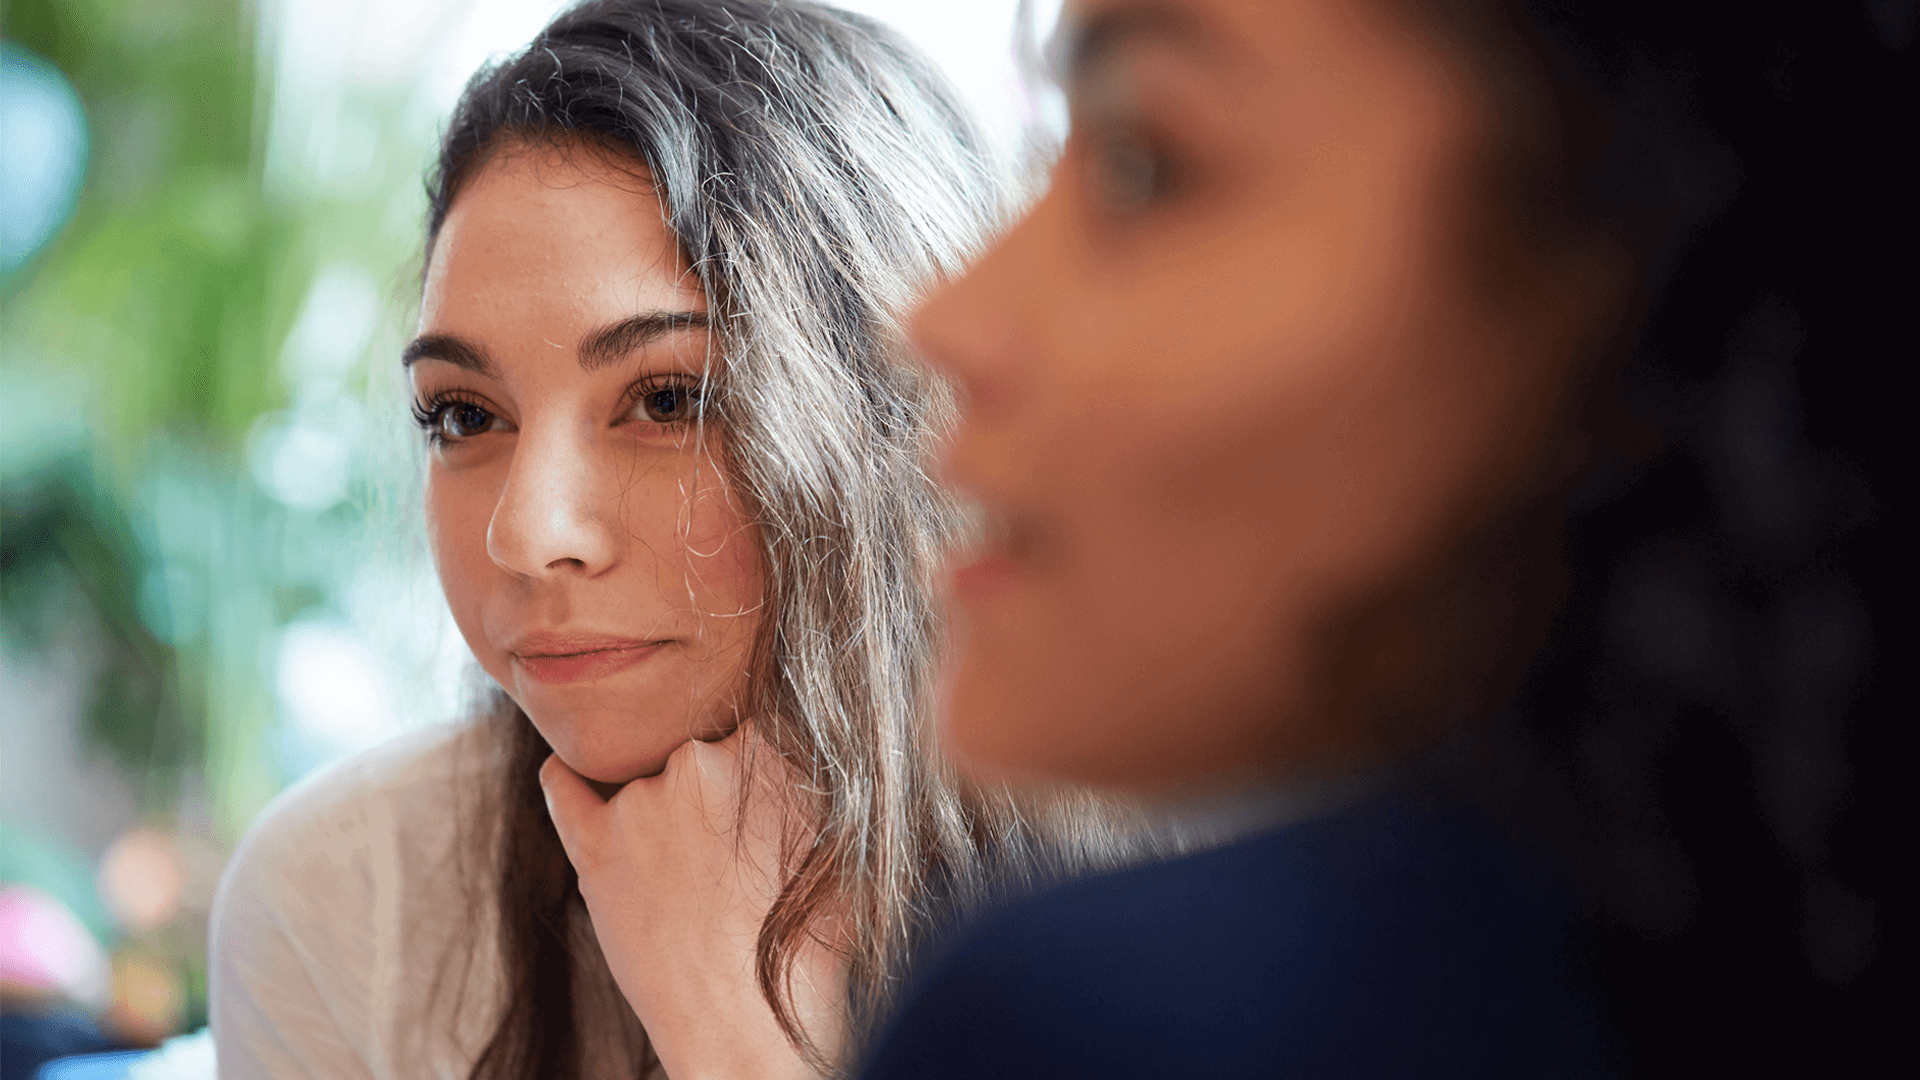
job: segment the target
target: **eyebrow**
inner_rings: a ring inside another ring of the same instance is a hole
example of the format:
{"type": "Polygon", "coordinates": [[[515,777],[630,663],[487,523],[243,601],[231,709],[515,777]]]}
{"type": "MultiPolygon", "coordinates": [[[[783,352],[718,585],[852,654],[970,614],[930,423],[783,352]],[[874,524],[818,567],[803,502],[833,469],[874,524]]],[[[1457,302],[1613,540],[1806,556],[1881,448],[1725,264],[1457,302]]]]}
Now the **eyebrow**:
{"type": "Polygon", "coordinates": [[[456,336],[448,334],[431,333],[418,336],[405,347],[401,359],[403,368],[410,367],[418,361],[428,359],[444,361],[488,377],[498,377],[498,370],[483,349],[456,336]]]}
{"type": "Polygon", "coordinates": [[[634,315],[593,332],[582,339],[578,349],[578,360],[582,370],[591,372],[618,362],[632,351],[671,333],[708,328],[710,324],[707,312],[691,311],[654,311],[634,315]]]}
{"type": "MultiPolygon", "coordinates": [[[[708,313],[697,311],[652,311],[633,315],[583,336],[577,351],[578,361],[583,371],[592,372],[618,362],[634,350],[672,333],[710,327],[708,313]]],[[[400,358],[404,368],[426,359],[446,362],[490,378],[499,377],[499,369],[482,347],[452,334],[430,333],[421,335],[407,345],[400,358]]]]}
{"type": "Polygon", "coordinates": [[[1063,62],[1055,69],[1064,72],[1063,85],[1070,85],[1088,77],[1101,66],[1110,62],[1125,47],[1142,40],[1154,40],[1207,52],[1208,34],[1191,13],[1181,8],[1150,0],[1108,6],[1081,21],[1065,28],[1056,45],[1063,62]]]}

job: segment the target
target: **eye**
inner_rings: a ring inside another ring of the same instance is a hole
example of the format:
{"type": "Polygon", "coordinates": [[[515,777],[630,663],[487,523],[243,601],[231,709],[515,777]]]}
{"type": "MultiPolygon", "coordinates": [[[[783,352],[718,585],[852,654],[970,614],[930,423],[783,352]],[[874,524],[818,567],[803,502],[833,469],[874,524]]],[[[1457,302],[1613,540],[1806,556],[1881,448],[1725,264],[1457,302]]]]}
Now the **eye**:
{"type": "Polygon", "coordinates": [[[452,402],[441,411],[439,430],[443,436],[453,439],[467,438],[490,430],[495,419],[494,415],[480,406],[466,402],[452,402]]]}
{"type": "Polygon", "coordinates": [[[502,418],[477,402],[462,399],[440,398],[414,408],[414,418],[426,432],[431,443],[442,445],[467,440],[479,435],[502,428],[504,424],[502,418]]]}
{"type": "Polygon", "coordinates": [[[1112,211],[1123,213],[1141,212],[1165,201],[1180,191],[1183,179],[1178,161],[1158,141],[1136,131],[1096,133],[1087,142],[1088,177],[1092,192],[1098,202],[1112,211]]]}
{"type": "Polygon", "coordinates": [[[689,422],[699,414],[703,392],[692,382],[676,380],[672,382],[654,384],[643,387],[636,398],[635,419],[643,418],[651,423],[670,424],[689,422]]]}

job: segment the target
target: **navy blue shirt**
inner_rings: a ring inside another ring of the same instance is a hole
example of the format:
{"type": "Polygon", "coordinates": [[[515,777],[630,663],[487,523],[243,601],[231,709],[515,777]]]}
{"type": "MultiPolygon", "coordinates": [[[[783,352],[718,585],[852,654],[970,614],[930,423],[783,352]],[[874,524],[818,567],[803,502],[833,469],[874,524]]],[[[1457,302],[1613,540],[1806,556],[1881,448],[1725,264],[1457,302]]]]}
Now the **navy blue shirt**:
{"type": "Polygon", "coordinates": [[[996,911],[974,925],[912,985],[867,1062],[867,1080],[1047,1077],[1463,1077],[1604,1076],[1604,1039],[1592,1011],[1568,979],[1567,953],[1573,922],[1570,905],[1546,866],[1523,855],[1477,812],[1381,796],[1330,816],[1194,855],[1076,882],[996,911]]]}

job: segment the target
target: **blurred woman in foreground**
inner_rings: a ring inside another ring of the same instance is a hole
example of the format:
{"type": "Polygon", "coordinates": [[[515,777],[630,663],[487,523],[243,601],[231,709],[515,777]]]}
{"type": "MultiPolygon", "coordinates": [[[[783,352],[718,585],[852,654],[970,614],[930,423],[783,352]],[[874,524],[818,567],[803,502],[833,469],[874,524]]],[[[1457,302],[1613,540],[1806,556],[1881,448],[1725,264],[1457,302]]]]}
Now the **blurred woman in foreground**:
{"type": "MultiPolygon", "coordinates": [[[[1592,1075],[1837,1060],[1840,988],[1873,979],[1872,864],[1843,865],[1831,838],[1847,791],[1843,720],[1868,664],[1870,619],[1854,579],[1877,567],[1847,531],[1870,507],[1857,467],[1813,449],[1798,414],[1802,349],[1842,365],[1882,327],[1855,297],[1868,234],[1807,225],[1810,210],[1873,218],[1893,204],[1877,141],[1847,142],[1825,128],[1841,88],[1870,83],[1888,45],[1859,12],[1750,10],[1724,20],[1630,3],[1518,5],[1482,0],[1087,0],[1069,3],[1063,56],[1074,127],[1044,202],[917,318],[916,339],[967,396],[945,470],[989,509],[992,537],[954,576],[963,621],[946,737],[977,769],[1018,779],[1066,779],[1174,799],[1233,799],[1269,829],[1219,850],[1070,886],[986,919],[916,989],[869,1065],[871,1077],[1592,1075]],[[1791,162],[1800,153],[1849,185],[1866,212],[1826,200],[1837,188],[1791,162]],[[1845,50],[1794,66],[1804,41],[1845,50]]],[[[1869,133],[1891,115],[1865,95],[1848,103],[1869,133]]],[[[1815,434],[1870,453],[1878,448],[1831,424],[1815,434]]]]}

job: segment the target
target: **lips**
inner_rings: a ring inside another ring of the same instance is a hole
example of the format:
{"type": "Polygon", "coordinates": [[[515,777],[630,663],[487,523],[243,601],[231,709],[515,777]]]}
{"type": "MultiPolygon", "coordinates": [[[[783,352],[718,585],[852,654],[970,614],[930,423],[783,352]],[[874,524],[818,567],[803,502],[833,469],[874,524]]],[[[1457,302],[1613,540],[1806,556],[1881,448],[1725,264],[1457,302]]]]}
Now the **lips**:
{"type": "Polygon", "coordinates": [[[999,511],[989,512],[984,522],[980,541],[957,555],[950,564],[954,590],[961,598],[980,597],[1012,585],[1023,572],[1035,568],[1036,556],[1044,552],[1040,531],[1029,515],[999,511]]]}
{"type": "Polygon", "coordinates": [[[981,551],[978,556],[955,565],[952,574],[954,593],[963,598],[977,598],[1005,588],[1017,577],[1017,566],[1005,553],[981,551]]]}
{"type": "Polygon", "coordinates": [[[536,681],[556,685],[582,682],[605,677],[640,664],[658,653],[668,642],[664,641],[598,636],[580,636],[553,634],[535,634],[520,640],[509,652],[515,665],[536,681]]]}

